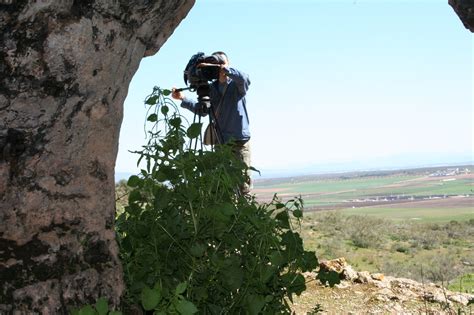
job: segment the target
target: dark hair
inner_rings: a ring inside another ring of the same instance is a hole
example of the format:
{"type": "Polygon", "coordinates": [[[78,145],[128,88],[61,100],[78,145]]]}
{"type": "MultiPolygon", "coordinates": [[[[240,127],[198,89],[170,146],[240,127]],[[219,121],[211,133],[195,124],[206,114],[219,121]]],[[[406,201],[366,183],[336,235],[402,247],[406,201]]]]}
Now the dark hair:
{"type": "Polygon", "coordinates": [[[229,60],[227,54],[222,51],[217,51],[213,53],[212,54],[212,55],[217,57],[219,59],[220,63],[224,64],[225,62],[229,60]],[[224,56],[225,58],[225,60],[221,57],[224,56]]]}

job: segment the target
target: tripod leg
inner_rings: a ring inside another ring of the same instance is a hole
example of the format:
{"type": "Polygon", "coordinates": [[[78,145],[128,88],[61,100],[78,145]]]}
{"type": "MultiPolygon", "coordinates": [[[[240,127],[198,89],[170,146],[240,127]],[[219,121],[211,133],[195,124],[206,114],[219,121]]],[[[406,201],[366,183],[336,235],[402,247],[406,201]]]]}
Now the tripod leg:
{"type": "Polygon", "coordinates": [[[214,124],[214,120],[212,116],[213,116],[211,112],[209,112],[209,117],[210,135],[210,139],[211,151],[214,152],[214,135],[213,128],[215,128],[214,124]]]}
{"type": "MultiPolygon", "coordinates": [[[[223,144],[223,137],[222,132],[215,113],[213,105],[212,107],[211,105],[209,114],[210,116],[210,120],[212,118],[216,132],[216,143],[221,144],[223,144]]],[[[213,133],[210,134],[213,135],[213,133]]],[[[214,143],[214,142],[215,141],[211,142],[214,143]]]]}
{"type": "MultiPolygon", "coordinates": [[[[199,138],[196,138],[194,149],[194,151],[196,151],[198,143],[198,139],[200,139],[201,141],[201,145],[202,147],[202,131],[199,136],[197,137],[199,138]]],[[[199,114],[198,122],[200,125],[201,121],[201,117],[199,114]]]]}
{"type": "MultiPolygon", "coordinates": [[[[193,125],[196,121],[197,111],[196,113],[195,111],[193,119],[193,125]]],[[[193,139],[190,139],[189,146],[190,150],[192,147],[193,139]]],[[[197,146],[197,141],[198,141],[196,138],[195,142],[196,140],[196,144],[197,146]]],[[[200,118],[201,118],[199,115],[199,120],[200,122],[200,118]]]]}

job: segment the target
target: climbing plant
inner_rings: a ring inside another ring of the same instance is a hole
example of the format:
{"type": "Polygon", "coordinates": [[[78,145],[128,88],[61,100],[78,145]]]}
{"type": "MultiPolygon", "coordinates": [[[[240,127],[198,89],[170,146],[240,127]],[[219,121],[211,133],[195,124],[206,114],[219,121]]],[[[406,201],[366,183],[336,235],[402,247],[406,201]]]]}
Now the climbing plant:
{"type": "Polygon", "coordinates": [[[276,195],[270,203],[258,203],[254,197],[237,194],[238,187],[245,182],[247,174],[246,165],[235,156],[230,145],[222,145],[214,151],[206,151],[189,145],[189,140],[200,138],[202,123],[193,123],[188,126],[169,96],[170,91],[155,87],[145,101],[150,110],[147,116],[148,143],[138,152],[138,163],[143,166],[140,174],[129,177],[128,184],[132,189],[128,198],[128,204],[116,220],[116,225],[127,290],[126,298],[129,304],[138,303],[146,310],[159,314],[283,314],[291,312],[289,303],[294,295],[300,295],[306,287],[302,272],[314,270],[317,265],[317,259],[314,252],[304,251],[302,239],[296,229],[303,214],[303,200],[299,197],[283,203],[276,195]]]}

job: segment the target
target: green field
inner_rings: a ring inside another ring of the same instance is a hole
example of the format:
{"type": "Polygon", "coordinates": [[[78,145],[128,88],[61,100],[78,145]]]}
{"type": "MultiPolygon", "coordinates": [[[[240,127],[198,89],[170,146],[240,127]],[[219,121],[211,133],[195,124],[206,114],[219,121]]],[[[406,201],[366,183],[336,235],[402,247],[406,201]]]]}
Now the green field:
{"type": "Polygon", "coordinates": [[[472,207],[448,208],[395,208],[373,207],[364,207],[366,208],[354,209],[346,209],[342,210],[342,213],[350,215],[357,215],[372,216],[382,218],[400,220],[405,220],[429,222],[448,222],[452,220],[463,221],[474,219],[474,215],[472,207]]]}
{"type": "Polygon", "coordinates": [[[450,168],[437,168],[383,172],[372,172],[299,177],[284,179],[256,182],[254,191],[260,200],[269,200],[275,192],[284,200],[296,196],[302,195],[307,211],[315,211],[339,209],[348,214],[356,214],[395,219],[420,220],[434,222],[447,222],[451,220],[465,220],[474,219],[474,175],[470,172],[474,171],[473,166],[461,166],[453,173],[450,168]]]}

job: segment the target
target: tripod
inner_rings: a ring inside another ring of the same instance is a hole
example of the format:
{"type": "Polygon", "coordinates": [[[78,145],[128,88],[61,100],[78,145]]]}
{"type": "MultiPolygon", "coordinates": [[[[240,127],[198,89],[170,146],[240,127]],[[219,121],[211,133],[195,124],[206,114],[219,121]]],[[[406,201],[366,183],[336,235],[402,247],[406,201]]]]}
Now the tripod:
{"type": "MultiPolygon", "coordinates": [[[[176,91],[190,90],[197,92],[198,100],[194,113],[193,123],[196,123],[196,116],[198,116],[198,123],[201,124],[202,116],[207,113],[209,116],[209,125],[207,128],[203,138],[202,133],[195,141],[194,146],[194,150],[197,150],[197,145],[200,141],[201,146],[201,150],[203,150],[203,144],[210,145],[213,152],[215,144],[223,144],[224,140],[222,132],[217,118],[217,114],[211,102],[209,94],[209,85],[199,85],[201,86],[176,89],[176,91]]],[[[226,84],[219,103],[217,107],[217,111],[221,107],[227,88],[226,84]]],[[[189,147],[193,148],[193,140],[191,138],[189,147]]]]}
{"type": "MultiPolygon", "coordinates": [[[[220,127],[216,112],[213,105],[210,103],[209,99],[204,98],[200,100],[198,97],[198,104],[197,104],[200,108],[194,111],[193,123],[196,123],[196,119],[198,116],[198,123],[201,124],[203,114],[207,113],[209,117],[209,124],[205,132],[204,137],[202,134],[194,140],[194,148],[196,151],[199,142],[202,150],[203,148],[203,144],[210,145],[213,152],[216,144],[224,144],[222,131],[220,127]]],[[[191,138],[189,147],[192,148],[193,146],[193,139],[191,138]]]]}

